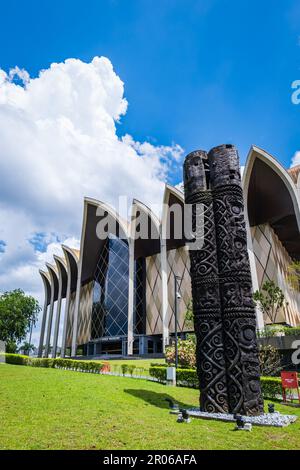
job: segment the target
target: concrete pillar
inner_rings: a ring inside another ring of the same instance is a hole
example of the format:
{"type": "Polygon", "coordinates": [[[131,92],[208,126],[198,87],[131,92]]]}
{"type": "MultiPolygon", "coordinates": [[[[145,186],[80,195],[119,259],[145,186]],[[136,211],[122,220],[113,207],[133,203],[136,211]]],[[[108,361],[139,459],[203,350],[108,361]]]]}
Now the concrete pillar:
{"type": "Polygon", "coordinates": [[[133,355],[134,330],[134,277],[135,271],[134,266],[135,268],[134,257],[134,241],[129,239],[129,271],[128,294],[128,326],[127,349],[127,355],[133,355]]]}
{"type": "Polygon", "coordinates": [[[53,279],[51,282],[51,296],[50,305],[49,316],[48,320],[47,333],[45,349],[45,355],[46,359],[49,355],[50,347],[50,342],[52,325],[54,306],[54,290],[53,279]]]}
{"type": "MultiPolygon", "coordinates": [[[[122,355],[125,356],[126,356],[126,353],[128,356],[128,343],[126,346],[126,338],[122,338],[122,355]],[[127,349],[126,351],[126,347],[127,345],[127,349]]],[[[133,353],[133,340],[132,343],[132,351],[131,356],[133,353]]]]}
{"type": "Polygon", "coordinates": [[[161,243],[161,254],[160,258],[161,262],[161,271],[162,293],[162,312],[163,334],[163,339],[162,350],[165,354],[165,348],[169,343],[169,335],[168,314],[167,316],[168,310],[168,273],[167,254],[167,250],[166,241],[162,236],[161,243]]]}
{"type": "Polygon", "coordinates": [[[139,355],[142,355],[147,354],[147,338],[145,336],[141,336],[139,339],[139,355]]]}
{"type": "Polygon", "coordinates": [[[46,296],[43,310],[42,325],[41,324],[40,338],[38,352],[38,357],[41,358],[43,353],[43,348],[45,332],[48,305],[47,304],[47,294],[46,296]]]}
{"type": "Polygon", "coordinates": [[[72,279],[72,275],[77,277],[78,271],[77,273],[78,267],[78,260],[72,249],[62,244],[62,248],[65,256],[66,263],[67,279],[66,295],[66,299],[64,317],[62,337],[61,357],[65,357],[66,351],[67,334],[68,322],[71,320],[70,315],[71,291],[71,287],[74,282],[72,279]],[[76,268],[76,274],[75,274],[73,265],[73,272],[72,270],[72,266],[75,262],[76,268]]]}
{"type": "Polygon", "coordinates": [[[56,358],[57,351],[57,347],[59,328],[61,311],[62,297],[62,281],[61,274],[59,274],[59,288],[57,305],[56,312],[56,316],[54,334],[53,346],[52,357],[56,358]]]}
{"type": "Polygon", "coordinates": [[[80,302],[81,286],[81,282],[82,262],[82,257],[79,264],[78,275],[76,291],[75,304],[74,318],[72,335],[72,339],[71,356],[76,356],[77,346],[78,323],[79,313],[80,302]]]}
{"type": "Polygon", "coordinates": [[[39,272],[43,281],[45,298],[44,303],[42,321],[40,333],[40,338],[38,352],[38,357],[42,357],[43,355],[43,351],[45,332],[46,328],[47,318],[48,306],[50,302],[51,293],[51,289],[50,278],[48,273],[41,270],[39,272]]]}
{"type": "Polygon", "coordinates": [[[71,274],[68,270],[68,281],[67,286],[66,299],[64,315],[63,329],[62,336],[61,357],[63,358],[65,357],[66,349],[66,345],[67,327],[69,315],[70,302],[71,290],[71,274]]]}

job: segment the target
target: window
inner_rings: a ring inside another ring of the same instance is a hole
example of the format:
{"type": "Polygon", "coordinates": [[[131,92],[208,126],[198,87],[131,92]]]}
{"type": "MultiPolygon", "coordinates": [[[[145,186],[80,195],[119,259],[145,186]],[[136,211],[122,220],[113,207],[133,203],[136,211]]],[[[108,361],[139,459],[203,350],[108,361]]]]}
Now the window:
{"type": "Polygon", "coordinates": [[[129,254],[128,243],[111,235],[106,241],[98,261],[94,277],[93,305],[92,314],[91,338],[94,339],[106,336],[114,336],[127,335],[128,297],[129,254]]]}

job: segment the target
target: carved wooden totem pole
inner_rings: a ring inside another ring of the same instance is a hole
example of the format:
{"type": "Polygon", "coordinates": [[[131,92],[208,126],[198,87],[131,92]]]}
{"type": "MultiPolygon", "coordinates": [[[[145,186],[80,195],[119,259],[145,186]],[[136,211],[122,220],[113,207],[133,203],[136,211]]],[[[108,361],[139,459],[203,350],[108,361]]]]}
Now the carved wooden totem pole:
{"type": "Polygon", "coordinates": [[[211,150],[207,156],[204,151],[194,152],[186,157],[184,168],[185,196],[186,204],[193,204],[193,229],[198,237],[201,231],[197,225],[196,204],[204,203],[204,245],[198,250],[190,250],[192,289],[194,309],[195,331],[197,338],[197,364],[201,393],[200,406],[203,411],[227,411],[240,414],[255,415],[263,413],[263,402],[261,394],[259,361],[256,337],[256,320],[255,309],[252,297],[252,283],[247,248],[247,240],[238,153],[233,145],[222,145],[211,150]],[[219,359],[215,360],[215,351],[219,359]]]}
{"type": "Polygon", "coordinates": [[[201,245],[201,249],[190,250],[191,271],[193,306],[195,333],[197,337],[197,369],[201,392],[200,399],[200,407],[202,411],[213,412],[220,412],[229,411],[226,378],[225,357],[224,353],[220,296],[218,280],[218,267],[215,224],[214,219],[212,194],[209,188],[209,164],[206,151],[196,151],[187,156],[184,166],[185,195],[185,202],[192,205],[192,229],[201,245]],[[197,205],[202,204],[203,218],[197,217],[197,205]],[[195,224],[199,223],[204,223],[204,227],[195,224]]]}

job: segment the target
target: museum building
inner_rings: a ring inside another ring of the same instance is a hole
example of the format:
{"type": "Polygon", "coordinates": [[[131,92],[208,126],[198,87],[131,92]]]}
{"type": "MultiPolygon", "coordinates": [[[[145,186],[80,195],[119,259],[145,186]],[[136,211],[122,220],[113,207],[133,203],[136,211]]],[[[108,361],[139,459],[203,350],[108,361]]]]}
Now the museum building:
{"type": "MultiPolygon", "coordinates": [[[[175,226],[183,225],[184,195],[179,189],[166,184],[160,219],[140,201],[133,200],[131,221],[124,220],[107,204],[85,197],[80,251],[62,245],[63,257],[55,256],[52,264],[46,263],[46,269],[39,271],[44,284],[45,296],[39,347],[39,355],[56,357],[58,349],[58,337],[62,338],[61,357],[69,356],[138,355],[162,353],[174,334],[176,316],[178,333],[183,337],[192,329],[191,322],[186,319],[186,314],[191,302],[188,243],[182,229],[182,238],[175,235],[175,226]],[[104,216],[109,229],[106,237],[100,233],[104,216]],[[137,236],[142,231],[150,236],[137,236]]],[[[293,260],[300,260],[300,165],[287,170],[273,157],[259,147],[251,146],[242,178],[248,239],[248,249],[254,291],[258,289],[267,280],[273,280],[283,290],[287,304],[280,312],[276,322],[292,326],[300,325],[300,289],[289,282],[288,271],[293,260]]],[[[261,330],[268,321],[257,308],[257,327],[261,330]]]]}

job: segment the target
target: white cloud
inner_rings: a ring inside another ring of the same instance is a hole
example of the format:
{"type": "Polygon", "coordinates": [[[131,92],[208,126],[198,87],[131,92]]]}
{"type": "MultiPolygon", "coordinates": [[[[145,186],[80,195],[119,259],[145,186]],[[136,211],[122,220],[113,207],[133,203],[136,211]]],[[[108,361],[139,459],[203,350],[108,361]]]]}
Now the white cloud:
{"type": "Polygon", "coordinates": [[[116,124],[126,112],[128,104],[124,96],[124,84],[114,71],[111,62],[105,57],[96,57],[90,64],[74,59],[68,59],[64,63],[52,64],[49,69],[41,71],[37,78],[31,78],[27,72],[17,67],[7,73],[0,69],[0,154],[1,158],[0,217],[0,239],[6,243],[5,252],[0,254],[0,285],[2,290],[20,287],[42,300],[42,286],[37,269],[58,250],[61,242],[77,245],[82,220],[83,196],[89,196],[116,205],[118,196],[136,197],[149,204],[162,203],[163,183],[170,168],[179,161],[183,150],[177,145],[159,146],[137,142],[128,134],[119,139],[116,132],[116,124]],[[38,252],[37,234],[43,234],[46,253],[38,252]]]}
{"type": "Polygon", "coordinates": [[[292,159],[291,166],[292,167],[293,167],[300,164],[300,151],[296,151],[292,159]]]}

